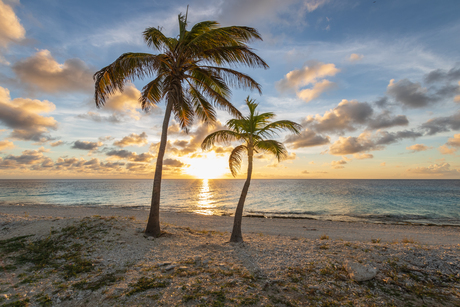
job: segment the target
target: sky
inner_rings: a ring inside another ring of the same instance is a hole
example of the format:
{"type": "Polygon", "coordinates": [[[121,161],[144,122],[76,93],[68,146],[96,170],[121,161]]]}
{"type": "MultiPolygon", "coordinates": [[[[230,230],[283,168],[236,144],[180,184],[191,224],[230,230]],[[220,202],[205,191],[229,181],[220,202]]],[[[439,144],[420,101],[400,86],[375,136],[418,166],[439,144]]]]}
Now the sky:
{"type": "MultiPolygon", "coordinates": [[[[291,120],[303,125],[300,135],[282,133],[274,138],[284,143],[289,153],[286,160],[279,162],[271,156],[261,153],[255,156],[253,178],[266,179],[460,179],[460,41],[457,36],[460,31],[460,2],[456,0],[433,1],[425,0],[298,0],[170,1],[142,0],[124,1],[0,0],[0,179],[52,178],[57,179],[114,179],[121,178],[148,179],[153,177],[165,106],[161,104],[147,113],[141,110],[138,100],[142,87],[150,80],[139,80],[127,85],[124,92],[114,94],[101,109],[95,107],[93,74],[127,52],[155,52],[144,43],[141,32],[148,27],[160,27],[167,36],[175,37],[178,33],[177,14],[188,12],[189,25],[206,20],[215,20],[223,26],[234,25],[255,27],[264,39],[250,44],[257,54],[266,61],[270,69],[238,67],[262,85],[262,94],[233,88],[231,101],[243,114],[247,114],[244,101],[249,96],[257,101],[261,112],[275,112],[277,120],[291,120]]],[[[173,119],[170,123],[163,175],[165,179],[209,178],[233,178],[228,168],[228,157],[235,144],[218,144],[211,151],[203,152],[200,147],[205,135],[224,128],[231,115],[219,110],[217,123],[213,126],[204,125],[197,120],[187,135],[173,119]]],[[[235,178],[245,178],[245,162],[241,174],[235,178]]]]}

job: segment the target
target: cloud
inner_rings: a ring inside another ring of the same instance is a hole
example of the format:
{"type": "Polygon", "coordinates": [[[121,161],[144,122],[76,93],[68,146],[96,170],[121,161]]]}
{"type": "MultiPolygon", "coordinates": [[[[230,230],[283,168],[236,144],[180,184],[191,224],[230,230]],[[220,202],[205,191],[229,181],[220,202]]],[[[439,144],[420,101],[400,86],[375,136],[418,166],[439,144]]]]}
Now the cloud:
{"type": "Polygon", "coordinates": [[[321,133],[325,132],[334,133],[341,135],[348,131],[352,132],[357,130],[359,126],[367,126],[366,129],[373,130],[398,126],[405,126],[409,123],[405,115],[393,116],[389,111],[385,111],[378,115],[373,117],[374,110],[370,104],[366,102],[359,102],[355,100],[347,101],[349,100],[344,99],[335,108],[325,112],[323,116],[318,114],[314,116],[307,116],[302,124],[317,132],[321,133]]]}
{"type": "Polygon", "coordinates": [[[384,162],[380,163],[381,166],[384,167],[386,166],[386,162],[384,162]]]}
{"type": "Polygon", "coordinates": [[[70,92],[91,92],[94,86],[92,78],[94,71],[87,66],[81,59],[68,59],[62,64],[58,63],[52,56],[49,50],[41,50],[32,56],[17,62],[11,67],[21,82],[28,85],[32,89],[42,91],[47,93],[70,92]]]}
{"type": "Polygon", "coordinates": [[[122,122],[122,121],[119,115],[115,114],[113,114],[109,116],[103,116],[97,113],[93,112],[90,111],[85,114],[81,114],[77,115],[77,118],[87,119],[92,121],[100,123],[103,122],[114,123],[118,123],[122,122]]]}
{"type": "Polygon", "coordinates": [[[363,154],[356,153],[352,155],[354,156],[353,157],[358,160],[371,159],[374,157],[372,154],[363,153],[363,154]]]}
{"type": "Polygon", "coordinates": [[[410,123],[405,115],[400,115],[393,117],[392,118],[390,112],[386,111],[384,111],[384,112],[369,120],[368,125],[368,129],[375,130],[386,128],[388,128],[398,126],[406,126],[410,123]]]}
{"type": "Polygon", "coordinates": [[[451,167],[449,163],[445,162],[443,163],[435,164],[431,165],[428,167],[417,167],[413,169],[411,168],[406,170],[406,172],[411,173],[419,174],[432,175],[439,175],[437,176],[446,175],[458,175],[460,174],[460,170],[458,169],[453,169],[449,168],[451,167]]]}
{"type": "Polygon", "coordinates": [[[353,55],[352,53],[348,59],[348,61],[352,62],[356,62],[361,61],[364,57],[364,55],[360,54],[353,53],[353,55]]]}
{"type": "Polygon", "coordinates": [[[345,167],[342,165],[347,164],[347,161],[343,160],[338,160],[340,161],[332,161],[331,163],[331,167],[334,169],[342,169],[345,167]]]}
{"type": "Polygon", "coordinates": [[[115,143],[112,144],[119,147],[134,146],[139,146],[139,147],[143,146],[148,143],[147,136],[148,135],[144,132],[143,131],[140,135],[133,133],[128,136],[122,138],[122,140],[113,142],[115,143]]]}
{"type": "Polygon", "coordinates": [[[410,138],[414,139],[423,135],[421,133],[406,130],[404,131],[392,132],[382,131],[378,131],[373,135],[369,132],[362,133],[357,137],[339,137],[339,139],[331,145],[329,149],[331,154],[336,155],[343,155],[354,154],[364,152],[384,149],[386,145],[392,144],[404,139],[410,138]]]}
{"type": "Polygon", "coordinates": [[[296,149],[306,147],[311,147],[323,145],[330,143],[330,139],[328,136],[324,137],[315,133],[315,132],[309,129],[307,129],[303,131],[298,135],[291,135],[286,138],[284,142],[284,143],[289,144],[291,148],[296,149]]]}
{"type": "Polygon", "coordinates": [[[444,100],[453,98],[455,100],[457,95],[460,93],[460,84],[452,84],[452,82],[460,79],[460,68],[453,68],[448,72],[441,70],[435,70],[427,74],[425,78],[426,83],[430,84],[430,87],[424,87],[419,83],[414,83],[407,79],[403,79],[396,82],[392,78],[387,88],[387,94],[406,107],[411,108],[421,108],[434,105],[444,100]],[[436,83],[442,83],[437,85],[436,83]]]}
{"type": "Polygon", "coordinates": [[[54,142],[53,142],[49,144],[53,147],[56,147],[64,144],[65,143],[61,140],[54,142]]]}
{"type": "Polygon", "coordinates": [[[139,99],[142,93],[132,84],[125,85],[124,92],[116,92],[110,96],[107,100],[105,104],[102,108],[107,111],[111,111],[115,113],[113,116],[120,115],[127,115],[134,119],[139,120],[141,116],[140,112],[137,110],[141,108],[139,103],[139,99]]]}
{"type": "Polygon", "coordinates": [[[14,12],[12,7],[4,3],[4,1],[0,0],[0,47],[6,48],[10,43],[15,43],[25,38],[25,28],[21,25],[20,21],[14,12]]]}
{"type": "Polygon", "coordinates": [[[300,89],[300,88],[310,84],[316,83],[318,79],[323,78],[327,76],[333,76],[339,72],[340,70],[336,68],[334,64],[325,64],[321,62],[311,61],[304,66],[300,69],[294,70],[286,74],[284,78],[276,83],[276,87],[280,92],[296,90],[300,89]]]}
{"type": "Polygon", "coordinates": [[[310,173],[306,170],[305,170],[300,173],[304,174],[308,174],[310,173]]]}
{"type": "Polygon", "coordinates": [[[48,133],[50,129],[57,130],[57,123],[53,117],[45,117],[38,114],[41,113],[49,113],[55,109],[55,105],[47,100],[42,101],[34,99],[18,98],[11,100],[9,90],[5,88],[0,87],[0,122],[4,125],[13,130],[10,136],[13,138],[23,140],[46,141],[51,139],[48,133]]]}
{"type": "Polygon", "coordinates": [[[0,151],[2,151],[6,149],[13,148],[15,147],[14,143],[7,140],[2,140],[4,141],[0,141],[0,151]]]}
{"type": "Polygon", "coordinates": [[[185,166],[187,165],[178,160],[174,159],[171,159],[167,158],[169,159],[164,159],[163,164],[163,165],[168,166],[174,167],[176,168],[180,168],[185,166]]]}
{"type": "Polygon", "coordinates": [[[53,163],[51,159],[43,155],[43,150],[24,150],[20,156],[13,155],[9,155],[2,159],[0,157],[0,169],[28,169],[37,170],[43,168],[49,168],[53,166],[53,163]]]}
{"type": "Polygon", "coordinates": [[[103,145],[103,143],[101,142],[97,142],[81,141],[77,140],[77,142],[76,140],[71,148],[75,149],[88,150],[94,150],[103,145]]]}
{"type": "Polygon", "coordinates": [[[124,159],[135,162],[149,162],[153,160],[156,156],[148,152],[146,153],[139,154],[125,150],[112,150],[106,153],[107,157],[108,156],[124,159]]]}
{"type": "Polygon", "coordinates": [[[431,119],[421,125],[420,128],[426,130],[428,135],[433,135],[442,132],[447,132],[452,130],[457,131],[455,130],[460,130],[460,110],[455,114],[450,116],[444,117],[439,117],[431,119]]]}
{"type": "Polygon", "coordinates": [[[443,154],[453,154],[459,150],[460,148],[460,134],[455,134],[453,138],[449,138],[447,143],[446,144],[439,147],[439,151],[443,154]]]}
{"type": "Polygon", "coordinates": [[[366,124],[373,113],[373,109],[368,103],[364,102],[362,103],[355,100],[350,101],[343,99],[336,108],[325,112],[324,117],[318,114],[314,117],[308,115],[302,124],[318,132],[332,132],[341,134],[345,131],[354,131],[358,128],[355,127],[356,124],[366,124]]]}
{"type": "Polygon", "coordinates": [[[310,102],[311,100],[315,99],[321,95],[322,93],[327,91],[336,87],[336,84],[325,79],[315,84],[314,84],[313,88],[309,89],[304,89],[298,92],[296,96],[306,102],[310,102]]]}
{"type": "Polygon", "coordinates": [[[433,148],[434,147],[429,147],[425,145],[421,144],[416,144],[414,145],[413,145],[406,147],[406,149],[411,151],[412,153],[424,151],[428,150],[433,148]]]}
{"type": "Polygon", "coordinates": [[[336,68],[334,64],[326,64],[314,61],[310,61],[300,69],[294,70],[285,75],[283,79],[275,83],[275,85],[278,91],[282,93],[287,92],[295,92],[297,96],[306,102],[308,102],[318,97],[322,93],[335,87],[335,83],[329,81],[325,79],[318,81],[318,79],[321,79],[327,76],[333,76],[339,72],[340,70],[336,68]],[[302,88],[309,85],[312,84],[313,88],[301,89],[302,88]]]}
{"type": "Polygon", "coordinates": [[[424,79],[426,83],[446,82],[450,82],[460,80],[460,67],[454,67],[448,71],[440,69],[437,69],[427,74],[424,79]]]}

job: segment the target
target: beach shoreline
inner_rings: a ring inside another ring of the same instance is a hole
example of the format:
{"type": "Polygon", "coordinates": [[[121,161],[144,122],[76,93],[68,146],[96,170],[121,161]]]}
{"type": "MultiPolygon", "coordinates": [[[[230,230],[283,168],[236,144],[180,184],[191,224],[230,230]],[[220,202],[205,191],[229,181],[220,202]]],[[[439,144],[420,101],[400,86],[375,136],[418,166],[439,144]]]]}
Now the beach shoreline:
{"type": "MultiPolygon", "coordinates": [[[[242,229],[243,235],[247,233],[299,237],[314,239],[322,235],[326,235],[335,240],[339,240],[369,242],[373,239],[378,239],[384,242],[396,242],[406,239],[429,245],[453,245],[460,244],[460,227],[452,226],[396,224],[338,221],[307,219],[243,217],[242,229]]],[[[32,219],[47,217],[48,218],[77,218],[90,217],[95,215],[104,216],[133,217],[137,220],[146,222],[148,215],[148,208],[138,207],[134,208],[128,207],[101,207],[41,205],[0,205],[0,214],[27,216],[32,219]]],[[[229,232],[233,224],[233,216],[203,215],[199,214],[179,212],[161,211],[160,216],[160,222],[196,229],[229,232]]]]}
{"type": "Polygon", "coordinates": [[[460,302],[460,248],[458,227],[447,227],[374,224],[291,219],[243,218],[243,243],[228,243],[233,218],[228,216],[211,216],[183,213],[161,212],[163,236],[156,238],[142,236],[148,214],[147,210],[124,208],[0,205],[0,246],[1,266],[0,303],[39,306],[159,306],[239,306],[243,305],[264,306],[322,306],[326,305],[381,306],[399,306],[411,302],[412,306],[457,306],[460,302]],[[366,270],[366,274],[359,277],[359,270],[366,270]]]}

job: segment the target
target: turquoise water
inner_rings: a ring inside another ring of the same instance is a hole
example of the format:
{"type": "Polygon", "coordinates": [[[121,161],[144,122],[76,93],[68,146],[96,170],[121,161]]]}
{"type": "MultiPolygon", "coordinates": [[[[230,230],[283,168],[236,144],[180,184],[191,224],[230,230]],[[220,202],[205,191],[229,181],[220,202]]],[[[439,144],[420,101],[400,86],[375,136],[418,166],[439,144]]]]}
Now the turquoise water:
{"type": "MultiPolygon", "coordinates": [[[[253,180],[245,204],[245,214],[272,217],[294,217],[351,221],[385,222],[396,223],[402,222],[429,223],[444,225],[460,225],[460,180],[306,180],[253,180]]],[[[149,207],[152,185],[152,180],[0,180],[0,203],[27,204],[51,204],[56,205],[149,207]]],[[[244,181],[240,180],[162,180],[161,210],[191,212],[200,214],[229,215],[234,212],[244,181]]]]}

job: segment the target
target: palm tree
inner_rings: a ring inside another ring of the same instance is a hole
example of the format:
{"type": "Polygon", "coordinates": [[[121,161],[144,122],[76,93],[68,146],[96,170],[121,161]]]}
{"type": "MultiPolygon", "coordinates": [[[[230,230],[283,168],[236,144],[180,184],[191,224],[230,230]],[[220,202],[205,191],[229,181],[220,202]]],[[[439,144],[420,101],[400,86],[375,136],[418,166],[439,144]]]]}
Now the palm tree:
{"type": "Polygon", "coordinates": [[[187,15],[180,14],[178,18],[179,22],[179,35],[175,37],[166,37],[159,28],[147,28],[143,33],[144,40],[148,46],[158,51],[158,54],[140,53],[125,53],[111,64],[95,73],[95,102],[98,107],[103,106],[109,96],[118,91],[122,92],[126,83],[137,79],[154,78],[143,89],[139,100],[144,111],[164,100],[166,106],[155,172],[150,212],[145,234],[157,237],[161,234],[159,218],[160,197],[163,159],[167,142],[167,134],[171,113],[173,113],[181,128],[188,132],[195,116],[205,123],[213,123],[216,119],[216,107],[226,110],[234,116],[241,117],[240,113],[229,101],[231,91],[228,84],[242,88],[256,89],[261,93],[261,87],[257,82],[247,75],[225,66],[240,64],[250,67],[259,67],[268,68],[267,64],[245,44],[256,39],[261,40],[259,33],[254,28],[237,26],[221,27],[214,21],[204,21],[196,24],[187,31],[187,15]]]}
{"type": "Polygon", "coordinates": [[[234,148],[229,157],[229,167],[234,178],[241,168],[242,156],[245,152],[248,156],[248,164],[247,177],[235,212],[234,221],[230,242],[243,242],[241,229],[242,217],[244,204],[248,191],[251,179],[253,167],[253,158],[254,152],[258,153],[259,151],[273,154],[280,161],[287,156],[287,151],[282,143],[268,138],[278,134],[276,132],[286,129],[296,134],[300,134],[301,125],[291,121],[285,120],[270,122],[276,115],[270,112],[259,114],[256,110],[258,104],[253,100],[248,97],[246,103],[249,109],[249,116],[238,118],[230,119],[226,124],[229,130],[220,130],[210,134],[203,141],[201,146],[203,150],[208,150],[212,148],[216,142],[222,142],[228,144],[233,141],[240,141],[245,143],[234,148]]]}

